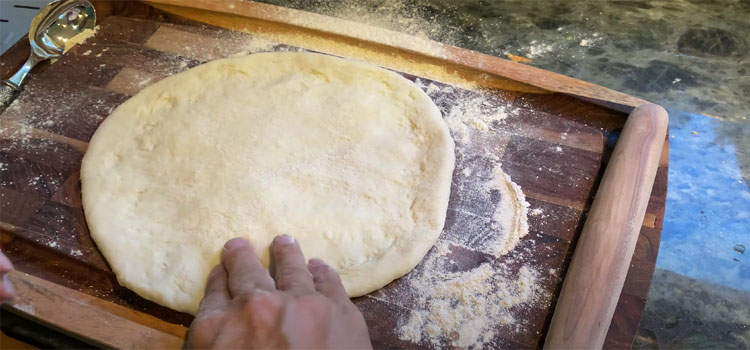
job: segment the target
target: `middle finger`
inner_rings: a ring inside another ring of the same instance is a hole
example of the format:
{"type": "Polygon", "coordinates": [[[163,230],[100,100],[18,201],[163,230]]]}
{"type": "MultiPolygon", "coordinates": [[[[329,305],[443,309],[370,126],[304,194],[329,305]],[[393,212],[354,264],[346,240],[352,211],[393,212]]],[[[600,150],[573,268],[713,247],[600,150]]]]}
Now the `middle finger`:
{"type": "Polygon", "coordinates": [[[280,290],[299,292],[315,292],[314,282],[311,275],[307,268],[306,261],[298,243],[294,238],[288,235],[280,235],[275,238],[271,246],[272,269],[272,273],[276,283],[276,288],[280,290]]]}
{"type": "Polygon", "coordinates": [[[222,261],[227,271],[228,282],[227,286],[232,298],[242,294],[248,294],[257,289],[269,290],[270,291],[274,290],[274,284],[268,272],[263,266],[260,261],[249,241],[239,238],[235,238],[228,241],[225,246],[222,255],[222,261]]]}

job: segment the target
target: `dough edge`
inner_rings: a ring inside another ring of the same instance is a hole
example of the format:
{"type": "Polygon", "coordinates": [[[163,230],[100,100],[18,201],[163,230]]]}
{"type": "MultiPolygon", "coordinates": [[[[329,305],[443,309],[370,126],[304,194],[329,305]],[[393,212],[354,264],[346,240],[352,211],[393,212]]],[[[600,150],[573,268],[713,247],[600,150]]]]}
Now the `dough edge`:
{"type": "MultiPolygon", "coordinates": [[[[420,222],[429,223],[428,227],[417,225],[415,231],[409,236],[398,240],[378,259],[369,261],[352,270],[338,271],[350,297],[362,296],[379,289],[408,273],[416,267],[435,243],[442,231],[447,213],[453,172],[455,164],[454,142],[438,108],[425,92],[401,75],[367,63],[315,53],[260,53],[247,56],[215,60],[196,67],[190,70],[206,70],[221,64],[235,64],[247,59],[262,60],[265,55],[311,55],[322,60],[342,60],[360,69],[377,70],[387,77],[403,84],[409,84],[420,97],[418,103],[422,104],[434,126],[432,142],[425,153],[431,168],[428,175],[424,175],[419,187],[427,186],[428,191],[418,190],[419,205],[427,216],[420,222]]],[[[96,202],[96,189],[87,185],[87,176],[97,172],[97,153],[106,152],[107,141],[101,140],[114,134],[127,134],[127,131],[115,130],[119,125],[111,120],[117,115],[133,111],[150,95],[156,94],[171,85],[178,85],[183,73],[163,79],[134,95],[115,109],[99,126],[90,141],[89,148],[83,158],[81,169],[81,184],[82,204],[92,238],[115,273],[119,283],[147,299],[179,311],[195,314],[203,294],[198,298],[169,298],[159,291],[152,289],[136,276],[125,273],[123,266],[132,263],[121,247],[107,241],[106,224],[106,215],[99,215],[91,205],[96,202]]],[[[203,281],[212,267],[208,266],[203,281]]]]}

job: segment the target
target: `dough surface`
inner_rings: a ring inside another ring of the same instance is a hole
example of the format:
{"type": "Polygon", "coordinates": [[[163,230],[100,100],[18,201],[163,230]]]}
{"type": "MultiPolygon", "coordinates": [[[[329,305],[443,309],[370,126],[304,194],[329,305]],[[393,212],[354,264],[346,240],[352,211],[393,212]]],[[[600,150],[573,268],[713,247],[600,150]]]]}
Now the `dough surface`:
{"type": "Polygon", "coordinates": [[[176,310],[196,314],[209,270],[219,262],[222,245],[233,236],[250,238],[266,267],[269,260],[268,246],[275,235],[287,233],[298,239],[307,258],[320,257],[338,270],[350,297],[375,291],[414,268],[438,238],[444,224],[454,166],[454,143],[437,107],[424,92],[400,75],[370,65],[314,53],[265,53],[210,62],[151,85],[118,107],[102,124],[92,138],[81,168],[82,198],[90,233],[122,284],[146,298],[176,310]]]}

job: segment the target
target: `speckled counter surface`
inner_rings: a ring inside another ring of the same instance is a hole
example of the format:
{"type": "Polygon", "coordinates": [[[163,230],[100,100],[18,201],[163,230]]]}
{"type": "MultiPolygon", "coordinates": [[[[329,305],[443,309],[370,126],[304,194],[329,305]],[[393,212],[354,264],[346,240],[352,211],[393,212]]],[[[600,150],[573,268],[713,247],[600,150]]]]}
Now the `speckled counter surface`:
{"type": "Polygon", "coordinates": [[[429,38],[501,57],[505,57],[611,88],[661,104],[670,110],[671,151],[667,208],[657,268],[634,348],[750,348],[750,252],[744,252],[750,243],[750,98],[750,0],[714,0],[626,1],[580,0],[571,1],[409,0],[386,1],[364,0],[265,0],[271,3],[349,19],[429,38]]]}
{"type": "Polygon", "coordinates": [[[668,195],[662,239],[656,271],[634,348],[750,348],[750,252],[745,250],[750,244],[750,55],[750,0],[437,0],[259,0],[278,5],[287,6],[384,27],[514,60],[598,84],[664,105],[670,112],[671,151],[668,195]]]}

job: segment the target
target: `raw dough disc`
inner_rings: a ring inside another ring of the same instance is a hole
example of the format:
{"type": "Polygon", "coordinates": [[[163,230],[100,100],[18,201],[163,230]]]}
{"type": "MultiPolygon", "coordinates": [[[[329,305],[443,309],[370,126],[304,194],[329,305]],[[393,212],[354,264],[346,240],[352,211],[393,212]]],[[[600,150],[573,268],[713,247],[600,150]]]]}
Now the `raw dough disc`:
{"type": "Polygon", "coordinates": [[[286,233],[297,237],[307,258],[319,256],[337,269],[350,296],[359,296],[380,288],[414,268],[435,242],[444,224],[454,163],[454,144],[436,106],[424,92],[400,75],[369,65],[314,53],[265,53],[211,62],[153,84],[118,107],[95,132],[83,161],[81,173],[83,203],[91,234],[122,284],[148,299],[177,310],[196,313],[209,270],[219,262],[222,245],[233,236],[250,238],[264,264],[269,264],[268,246],[275,235],[286,233]]]}

